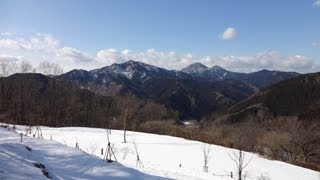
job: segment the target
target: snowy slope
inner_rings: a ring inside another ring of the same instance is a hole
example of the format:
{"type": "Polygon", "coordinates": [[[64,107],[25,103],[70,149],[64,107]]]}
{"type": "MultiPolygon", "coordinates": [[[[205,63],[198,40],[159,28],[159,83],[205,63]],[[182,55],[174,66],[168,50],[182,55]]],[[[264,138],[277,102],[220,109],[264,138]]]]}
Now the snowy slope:
{"type": "Polygon", "coordinates": [[[90,155],[78,149],[65,146],[54,141],[46,140],[40,140],[35,138],[25,137],[22,143],[20,143],[20,136],[16,133],[0,127],[0,179],[47,179],[47,176],[53,179],[164,179],[155,176],[151,176],[140,172],[134,169],[126,167],[118,163],[108,163],[95,156],[90,155]]]}
{"type": "MultiPolygon", "coordinates": [[[[122,131],[112,130],[110,137],[118,161],[126,166],[134,168],[149,174],[176,179],[230,179],[230,173],[236,174],[235,166],[228,154],[232,155],[236,150],[215,145],[211,145],[211,149],[209,165],[209,173],[203,173],[203,143],[175,137],[135,132],[127,132],[127,139],[128,143],[123,143],[123,138],[122,131]],[[136,144],[140,157],[142,163],[144,167],[136,167],[136,157],[134,143],[136,144]],[[128,153],[124,160],[123,158],[126,153],[128,153]]],[[[315,171],[288,164],[283,162],[268,160],[251,153],[246,153],[246,160],[252,159],[245,171],[247,174],[247,179],[262,179],[262,175],[265,179],[280,180],[320,180],[320,173],[315,171]]],[[[106,147],[107,143],[107,135],[105,129],[89,128],[78,128],[74,127],[62,128],[56,128],[42,127],[42,131],[45,139],[52,139],[72,147],[78,142],[80,149],[97,156],[103,158],[101,154],[101,148],[106,147]]],[[[20,130],[24,131],[25,127],[19,126],[20,130]]]]}

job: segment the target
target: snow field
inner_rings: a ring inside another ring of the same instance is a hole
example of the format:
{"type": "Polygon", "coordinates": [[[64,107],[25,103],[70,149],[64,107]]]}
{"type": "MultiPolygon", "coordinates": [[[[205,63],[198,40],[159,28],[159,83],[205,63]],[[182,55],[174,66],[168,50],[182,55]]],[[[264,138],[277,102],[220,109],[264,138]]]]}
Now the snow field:
{"type": "MultiPolygon", "coordinates": [[[[203,172],[204,161],[203,154],[204,143],[175,137],[135,132],[127,131],[127,143],[123,143],[123,131],[119,130],[111,130],[110,141],[118,161],[122,164],[128,167],[137,169],[145,173],[153,175],[176,179],[232,179],[230,175],[231,171],[236,179],[236,170],[235,165],[229,156],[239,152],[237,150],[214,145],[210,145],[211,151],[209,155],[209,173],[203,172]],[[136,144],[143,167],[137,167],[136,155],[134,145],[136,144]]],[[[314,171],[278,161],[274,161],[262,158],[255,154],[249,153],[245,153],[245,161],[251,160],[245,171],[247,179],[260,179],[262,178],[276,180],[320,180],[320,172],[314,171]]],[[[78,142],[80,149],[90,154],[96,155],[97,157],[104,158],[104,155],[101,155],[101,148],[107,148],[107,134],[105,129],[93,128],[81,128],[77,127],[57,128],[41,127],[44,138],[49,140],[52,136],[53,140],[74,148],[78,142]]],[[[19,130],[23,131],[27,127],[19,126],[19,130]]]]}

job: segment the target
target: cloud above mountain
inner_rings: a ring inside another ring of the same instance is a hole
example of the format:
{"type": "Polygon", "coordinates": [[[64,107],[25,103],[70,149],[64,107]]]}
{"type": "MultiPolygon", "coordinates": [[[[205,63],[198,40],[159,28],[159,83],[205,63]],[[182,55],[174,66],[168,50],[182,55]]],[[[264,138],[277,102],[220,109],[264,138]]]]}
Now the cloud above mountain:
{"type": "MultiPolygon", "coordinates": [[[[36,67],[41,61],[51,61],[59,64],[67,71],[73,69],[86,69],[88,70],[116,63],[122,63],[129,60],[135,60],[147,63],[153,65],[169,69],[181,69],[195,62],[200,62],[209,67],[217,65],[232,71],[243,72],[251,72],[263,69],[278,70],[284,71],[311,72],[319,71],[320,67],[312,57],[301,55],[284,55],[278,51],[270,50],[264,50],[254,55],[246,56],[225,55],[223,56],[197,56],[191,53],[181,54],[171,51],[161,51],[154,49],[148,49],[144,51],[134,51],[127,49],[121,50],[110,48],[100,50],[93,54],[90,54],[73,47],[68,47],[61,45],[60,41],[56,39],[53,35],[47,34],[36,34],[29,36],[24,36],[7,33],[0,33],[0,61],[16,61],[14,62],[29,61],[36,67]]],[[[231,38],[230,31],[226,33],[226,38],[231,38]]]]}
{"type": "Polygon", "coordinates": [[[69,61],[76,63],[83,62],[91,62],[95,61],[95,59],[89,55],[81,51],[71,47],[63,47],[57,51],[57,59],[59,59],[69,61]]]}
{"type": "Polygon", "coordinates": [[[48,52],[55,51],[59,46],[60,42],[56,39],[50,34],[36,34],[29,37],[8,33],[1,33],[0,40],[0,48],[6,49],[9,50],[16,50],[37,51],[43,51],[48,52]]]}
{"type": "Polygon", "coordinates": [[[229,27],[219,36],[224,40],[232,40],[236,38],[237,36],[237,32],[235,28],[233,27],[229,27]]]}
{"type": "Polygon", "coordinates": [[[314,0],[313,6],[314,5],[316,7],[320,7],[320,0],[314,0]]]}
{"type": "Polygon", "coordinates": [[[0,55],[0,62],[2,63],[6,63],[17,62],[25,60],[21,57],[15,56],[3,55],[4,54],[0,55]]]}
{"type": "Polygon", "coordinates": [[[260,70],[265,69],[287,71],[310,72],[319,71],[320,67],[312,58],[306,56],[298,55],[287,56],[280,53],[276,51],[270,50],[266,50],[259,53],[253,56],[208,56],[202,57],[193,55],[189,53],[184,55],[178,55],[174,52],[168,52],[158,51],[154,49],[150,49],[143,52],[135,52],[128,50],[120,51],[113,49],[106,49],[98,52],[98,61],[108,64],[116,63],[120,63],[124,62],[128,60],[138,60],[150,64],[161,67],[172,69],[180,69],[189,65],[196,62],[200,62],[210,67],[216,65],[221,66],[229,70],[240,72],[251,72],[260,70]]]}

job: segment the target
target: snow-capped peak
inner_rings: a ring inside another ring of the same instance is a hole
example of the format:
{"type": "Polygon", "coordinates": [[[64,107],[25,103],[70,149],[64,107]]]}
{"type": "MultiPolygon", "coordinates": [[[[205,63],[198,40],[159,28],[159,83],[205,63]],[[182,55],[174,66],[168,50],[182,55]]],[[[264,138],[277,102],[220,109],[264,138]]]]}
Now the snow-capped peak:
{"type": "Polygon", "coordinates": [[[190,65],[185,68],[184,67],[181,71],[189,74],[200,73],[204,72],[204,71],[208,70],[208,67],[198,62],[196,63],[194,63],[190,65]]]}
{"type": "Polygon", "coordinates": [[[145,81],[147,79],[151,76],[156,76],[161,74],[167,72],[167,70],[151,65],[142,62],[131,60],[128,61],[118,65],[117,63],[110,65],[112,66],[107,66],[100,69],[92,70],[91,72],[95,74],[115,74],[126,77],[126,78],[131,79],[137,80],[141,82],[145,81]]]}

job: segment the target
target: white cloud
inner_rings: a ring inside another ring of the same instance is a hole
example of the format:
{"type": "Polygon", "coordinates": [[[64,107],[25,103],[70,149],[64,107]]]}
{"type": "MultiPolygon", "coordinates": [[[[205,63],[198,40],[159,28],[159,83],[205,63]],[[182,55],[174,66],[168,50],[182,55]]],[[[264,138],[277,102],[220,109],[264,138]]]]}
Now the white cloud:
{"type": "Polygon", "coordinates": [[[320,0],[315,0],[313,4],[315,7],[320,7],[320,0]]]}
{"type": "Polygon", "coordinates": [[[22,57],[14,56],[0,54],[0,62],[15,63],[23,60],[23,59],[22,57]]]}
{"type": "Polygon", "coordinates": [[[316,64],[312,58],[304,56],[298,55],[287,56],[283,55],[278,52],[270,50],[266,50],[259,53],[254,56],[225,56],[211,59],[210,63],[219,65],[227,69],[240,72],[250,72],[257,71],[263,69],[275,70],[284,71],[295,71],[303,73],[308,72],[312,72],[319,71],[320,66],[316,64]]]}
{"type": "Polygon", "coordinates": [[[130,50],[126,49],[122,51],[119,51],[115,49],[104,49],[106,50],[102,50],[97,53],[97,60],[102,63],[104,63],[108,65],[110,65],[114,63],[121,63],[130,60],[136,60],[157,66],[163,67],[164,63],[168,63],[165,65],[168,67],[174,68],[178,65],[180,60],[178,56],[173,52],[166,52],[158,51],[154,49],[149,49],[145,51],[141,52],[134,52],[130,50]]]}
{"type": "Polygon", "coordinates": [[[236,29],[232,27],[228,27],[220,36],[223,40],[232,40],[236,38],[237,37],[237,33],[236,29]]]}
{"type": "Polygon", "coordinates": [[[29,60],[33,66],[37,66],[40,62],[47,61],[58,63],[66,70],[70,70],[76,68],[91,69],[103,66],[105,64],[102,64],[97,61],[95,56],[91,56],[86,53],[71,47],[62,47],[57,39],[53,35],[47,34],[34,34],[30,36],[26,36],[18,34],[8,33],[1,33],[0,40],[0,58],[3,60],[14,60],[18,63],[24,60],[29,60]]]}
{"type": "Polygon", "coordinates": [[[37,51],[54,52],[59,46],[59,41],[55,39],[52,35],[48,34],[37,34],[33,35],[30,37],[26,37],[9,33],[8,32],[6,33],[2,33],[1,35],[6,37],[0,39],[0,47],[1,49],[10,50],[20,50],[37,51]]]}
{"type": "Polygon", "coordinates": [[[23,45],[22,45],[18,42],[14,40],[10,39],[0,39],[0,48],[8,49],[13,50],[15,50],[24,49],[23,45]]]}
{"type": "Polygon", "coordinates": [[[131,52],[132,51],[126,50],[122,51],[122,52],[115,49],[109,48],[111,49],[107,49],[98,51],[96,56],[97,56],[98,61],[105,64],[110,65],[114,63],[121,63],[127,60],[130,60],[131,52]]]}
{"type": "Polygon", "coordinates": [[[49,52],[54,52],[59,46],[60,42],[51,35],[49,34],[38,34],[34,37],[31,37],[28,41],[27,39],[26,45],[27,49],[31,51],[37,50],[41,50],[49,52]]]}
{"type": "Polygon", "coordinates": [[[147,63],[153,65],[170,69],[181,69],[195,62],[200,62],[210,67],[216,65],[218,65],[232,71],[243,72],[250,72],[257,71],[263,69],[286,71],[311,72],[320,71],[320,66],[316,64],[312,58],[304,56],[298,55],[287,56],[283,55],[276,51],[268,50],[263,51],[253,56],[226,56],[210,57],[212,56],[200,57],[196,56],[190,53],[180,56],[173,52],[167,52],[157,51],[154,49],[150,49],[143,52],[134,52],[129,50],[119,51],[115,49],[107,49],[99,51],[97,55],[98,61],[102,62],[103,64],[110,65],[114,63],[120,63],[124,62],[128,60],[136,60],[147,63]]]}
{"type": "MultiPolygon", "coordinates": [[[[74,69],[84,69],[89,70],[113,64],[114,63],[122,63],[129,60],[134,60],[139,61],[156,66],[171,69],[181,69],[195,62],[200,62],[210,67],[217,65],[232,71],[243,72],[251,72],[263,69],[287,71],[310,72],[320,71],[320,66],[312,58],[301,55],[284,55],[276,51],[266,50],[251,56],[234,56],[230,55],[224,56],[198,56],[194,54],[188,53],[180,55],[174,52],[168,51],[159,51],[155,49],[149,49],[144,51],[136,52],[128,49],[120,50],[110,48],[101,50],[94,54],[89,54],[72,47],[64,47],[60,45],[59,41],[49,34],[37,34],[30,37],[16,36],[8,34],[10,36],[0,37],[0,59],[5,60],[10,60],[20,62],[24,60],[29,60],[36,67],[41,61],[48,61],[58,63],[67,71],[74,69]]],[[[312,45],[319,46],[318,41],[312,45]]]]}
{"type": "Polygon", "coordinates": [[[94,58],[87,54],[79,50],[69,47],[64,47],[60,49],[59,49],[57,53],[57,58],[62,60],[65,61],[65,60],[77,63],[78,62],[89,62],[94,61],[94,58]]]}

